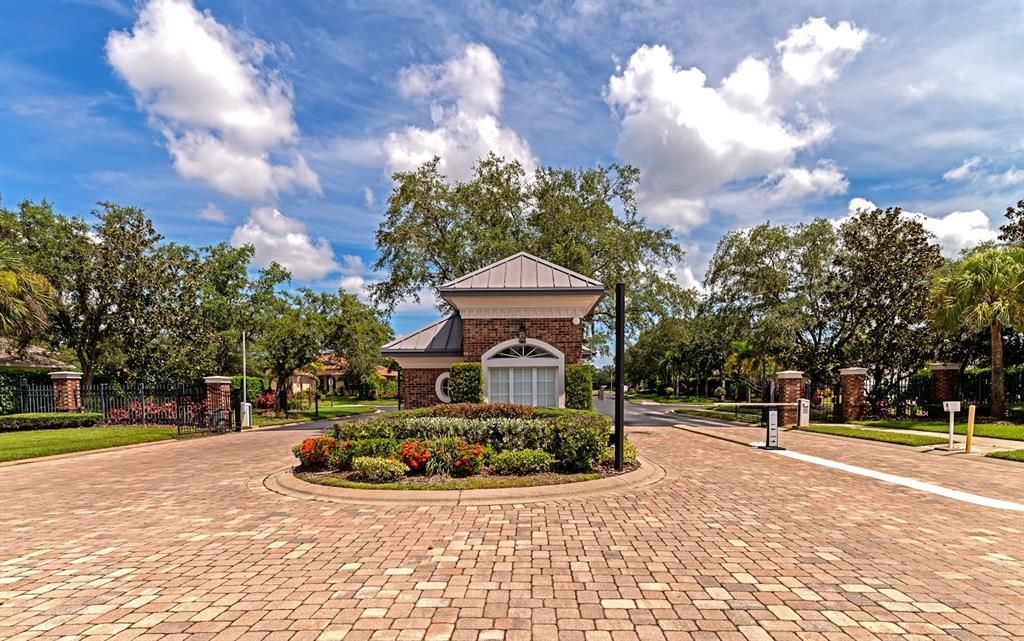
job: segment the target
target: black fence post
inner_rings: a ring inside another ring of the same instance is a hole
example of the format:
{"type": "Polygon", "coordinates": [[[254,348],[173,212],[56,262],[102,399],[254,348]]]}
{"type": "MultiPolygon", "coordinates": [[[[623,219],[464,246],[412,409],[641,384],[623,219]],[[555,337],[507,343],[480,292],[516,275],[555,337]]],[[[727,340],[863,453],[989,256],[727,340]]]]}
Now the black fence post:
{"type": "Polygon", "coordinates": [[[616,283],[616,333],[615,356],[616,395],[615,400],[615,471],[622,471],[624,463],[624,352],[625,326],[625,310],[624,283],[616,283]]]}

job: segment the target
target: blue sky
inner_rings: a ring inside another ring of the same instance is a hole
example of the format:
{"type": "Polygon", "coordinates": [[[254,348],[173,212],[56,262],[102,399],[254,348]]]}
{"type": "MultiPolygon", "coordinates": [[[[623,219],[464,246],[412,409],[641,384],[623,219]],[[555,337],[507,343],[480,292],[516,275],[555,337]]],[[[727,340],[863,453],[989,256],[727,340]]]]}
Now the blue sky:
{"type": "MultiPolygon", "coordinates": [[[[449,174],[463,177],[477,156],[492,150],[534,165],[584,166],[625,161],[641,167],[640,209],[653,223],[673,227],[689,256],[676,270],[683,284],[697,283],[720,235],[732,227],[824,217],[840,219],[858,205],[900,205],[917,215],[936,233],[948,254],[994,236],[1006,206],[1024,196],[1024,5],[1018,2],[944,3],[677,3],[623,2],[462,3],[234,2],[44,0],[0,4],[0,193],[8,206],[24,198],[52,200],[61,212],[85,215],[99,199],[143,206],[167,238],[198,245],[226,241],[255,243],[258,263],[277,259],[293,270],[300,284],[360,291],[375,279],[373,235],[390,188],[389,175],[439,153],[449,174]]],[[[392,323],[399,334],[434,316],[429,300],[399,308],[392,323]]]]}

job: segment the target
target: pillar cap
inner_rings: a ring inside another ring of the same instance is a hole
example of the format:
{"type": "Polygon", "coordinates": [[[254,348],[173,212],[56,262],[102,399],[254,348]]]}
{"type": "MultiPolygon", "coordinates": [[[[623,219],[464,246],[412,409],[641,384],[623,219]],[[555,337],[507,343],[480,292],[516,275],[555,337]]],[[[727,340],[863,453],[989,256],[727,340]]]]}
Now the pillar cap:
{"type": "Polygon", "coordinates": [[[82,372],[66,371],[57,371],[48,373],[51,380],[80,380],[83,376],[82,372]]]}
{"type": "Polygon", "coordinates": [[[775,374],[777,379],[801,379],[803,376],[803,371],[787,370],[784,371],[780,371],[775,374]]]}
{"type": "Polygon", "coordinates": [[[929,364],[931,371],[958,370],[960,369],[960,363],[940,362],[934,362],[929,364]]]}
{"type": "Polygon", "coordinates": [[[845,368],[841,368],[838,373],[842,376],[862,376],[867,374],[867,368],[859,367],[849,367],[845,368]]]}
{"type": "Polygon", "coordinates": [[[227,376],[208,376],[203,378],[204,382],[208,385],[215,384],[230,384],[232,379],[227,376]]]}

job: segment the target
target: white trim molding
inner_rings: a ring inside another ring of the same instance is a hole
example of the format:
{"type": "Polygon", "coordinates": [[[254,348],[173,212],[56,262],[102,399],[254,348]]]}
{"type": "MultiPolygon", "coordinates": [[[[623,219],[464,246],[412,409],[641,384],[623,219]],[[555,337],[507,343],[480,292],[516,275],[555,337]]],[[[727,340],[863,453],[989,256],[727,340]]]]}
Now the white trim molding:
{"type": "Polygon", "coordinates": [[[447,371],[440,374],[435,380],[435,393],[438,399],[445,403],[450,403],[451,399],[450,395],[443,392],[443,382],[450,379],[450,372],[447,371]]]}
{"type": "Polygon", "coordinates": [[[803,372],[801,371],[789,370],[777,372],[775,376],[778,379],[799,379],[803,378],[803,372]]]}
{"type": "Polygon", "coordinates": [[[933,371],[960,370],[960,363],[934,362],[929,364],[930,370],[933,371]]]}
{"type": "Polygon", "coordinates": [[[460,310],[460,316],[464,319],[489,319],[520,318],[524,319],[575,318],[583,318],[588,310],[584,308],[512,308],[508,309],[492,308],[466,308],[460,310]]]}
{"type": "MultiPolygon", "coordinates": [[[[500,343],[487,350],[481,357],[481,364],[483,372],[484,400],[490,403],[490,368],[522,368],[555,367],[556,371],[555,385],[556,389],[556,407],[565,408],[565,354],[549,343],[533,338],[527,338],[524,344],[541,348],[550,353],[555,358],[492,358],[497,354],[507,348],[521,344],[517,337],[500,343]]],[[[536,381],[534,381],[534,391],[533,396],[536,400],[536,381]]]]}
{"type": "Polygon", "coordinates": [[[230,384],[232,379],[226,376],[208,376],[203,378],[204,383],[208,385],[213,384],[230,384]]]}
{"type": "Polygon", "coordinates": [[[391,356],[398,364],[403,369],[448,369],[452,364],[466,360],[460,356],[434,356],[421,354],[417,355],[407,355],[391,356]]]}
{"type": "Polygon", "coordinates": [[[51,380],[80,380],[83,376],[82,372],[65,371],[56,371],[48,373],[51,380]]]}
{"type": "Polygon", "coordinates": [[[847,367],[839,370],[840,376],[865,376],[867,373],[867,368],[859,367],[847,367]]]}

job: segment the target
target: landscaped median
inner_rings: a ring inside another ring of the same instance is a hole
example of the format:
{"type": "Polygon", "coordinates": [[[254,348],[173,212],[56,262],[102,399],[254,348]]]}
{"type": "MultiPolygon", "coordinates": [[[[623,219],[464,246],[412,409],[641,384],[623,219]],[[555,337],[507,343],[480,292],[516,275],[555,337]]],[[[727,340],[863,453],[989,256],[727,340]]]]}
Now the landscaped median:
{"type": "MultiPolygon", "coordinates": [[[[503,404],[452,404],[423,409],[384,413],[360,420],[339,423],[323,436],[310,438],[292,448],[301,465],[294,470],[298,478],[316,484],[355,489],[398,490],[463,490],[525,487],[561,484],[592,480],[615,475],[613,450],[608,446],[612,427],[608,417],[586,410],[563,410],[503,404]]],[[[625,460],[627,471],[639,466],[636,447],[627,444],[625,460]]]]}
{"type": "Polygon", "coordinates": [[[695,407],[686,407],[673,409],[675,413],[697,417],[701,417],[719,420],[735,421],[754,424],[756,425],[761,423],[761,407],[756,408],[746,407],[736,411],[729,411],[722,409],[703,409],[695,407]]]}
{"type": "Polygon", "coordinates": [[[855,428],[841,425],[813,424],[800,429],[804,431],[867,440],[917,447],[945,444],[947,439],[916,434],[891,432],[880,430],[855,428]]]}
{"type": "MultiPolygon", "coordinates": [[[[948,434],[949,426],[948,421],[904,419],[906,420],[881,420],[857,421],[855,424],[878,428],[923,431],[948,434]]],[[[1024,425],[1018,424],[977,422],[974,429],[974,436],[1024,441],[1024,425]]],[[[961,421],[955,424],[954,428],[955,434],[966,435],[966,423],[961,421]]]]}

